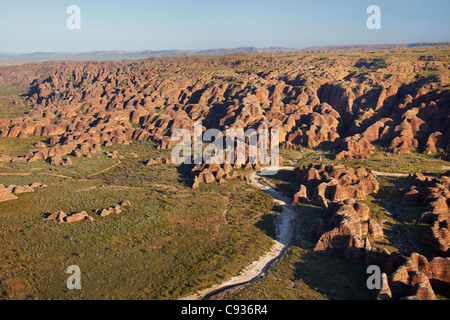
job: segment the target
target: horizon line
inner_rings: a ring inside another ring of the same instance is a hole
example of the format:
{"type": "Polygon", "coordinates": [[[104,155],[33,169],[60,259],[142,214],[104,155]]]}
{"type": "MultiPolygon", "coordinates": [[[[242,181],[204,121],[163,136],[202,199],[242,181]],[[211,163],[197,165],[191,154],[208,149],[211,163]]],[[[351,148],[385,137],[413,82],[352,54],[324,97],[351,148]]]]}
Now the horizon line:
{"type": "Polygon", "coordinates": [[[21,55],[44,54],[78,54],[101,53],[143,53],[168,52],[172,51],[187,52],[191,52],[195,53],[199,52],[217,50],[233,50],[246,49],[265,50],[270,49],[291,50],[295,50],[299,51],[304,50],[318,50],[315,48],[343,48],[350,47],[348,48],[357,47],[388,46],[445,46],[450,45],[450,41],[431,41],[427,42],[421,41],[420,42],[394,43],[382,43],[360,44],[338,44],[318,45],[303,47],[266,46],[264,47],[244,46],[234,47],[217,47],[197,49],[161,49],[157,50],[151,49],[136,50],[120,49],[103,49],[79,51],[33,51],[18,53],[20,52],[0,52],[0,55],[21,55]]]}

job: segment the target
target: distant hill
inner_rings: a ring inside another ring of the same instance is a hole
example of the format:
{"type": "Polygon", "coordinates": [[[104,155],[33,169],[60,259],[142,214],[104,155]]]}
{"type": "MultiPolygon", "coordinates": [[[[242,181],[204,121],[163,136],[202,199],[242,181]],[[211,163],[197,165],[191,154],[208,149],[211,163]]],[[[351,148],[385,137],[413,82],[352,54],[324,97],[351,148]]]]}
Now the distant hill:
{"type": "Polygon", "coordinates": [[[362,49],[383,50],[390,49],[413,48],[421,47],[440,46],[446,46],[450,45],[450,42],[425,42],[421,43],[416,43],[394,44],[383,44],[361,45],[337,45],[319,46],[309,47],[302,50],[303,51],[331,50],[335,50],[358,49],[362,49]]]}
{"type": "Polygon", "coordinates": [[[238,48],[226,48],[199,50],[163,50],[157,51],[147,50],[138,52],[126,51],[99,51],[80,53],[37,52],[24,54],[0,54],[0,62],[6,63],[17,62],[35,62],[59,60],[79,60],[83,61],[90,60],[101,60],[99,61],[111,60],[116,61],[142,59],[153,57],[185,56],[196,55],[207,55],[214,56],[235,54],[248,53],[281,52],[294,52],[299,51],[302,49],[275,47],[265,48],[243,47],[238,48]]]}
{"type": "Polygon", "coordinates": [[[148,50],[136,52],[130,51],[97,51],[81,53],[72,53],[68,52],[64,53],[56,52],[38,52],[22,54],[0,54],[0,64],[7,64],[21,62],[38,62],[60,60],[76,60],[85,61],[89,60],[106,61],[114,61],[142,59],[154,57],[169,57],[199,55],[215,56],[235,54],[264,53],[289,52],[328,50],[361,49],[389,49],[408,48],[450,45],[450,42],[431,42],[427,43],[397,44],[354,45],[343,45],[321,46],[310,47],[301,49],[297,48],[272,47],[264,48],[247,47],[231,48],[225,48],[198,50],[162,50],[156,51],[148,50]]]}

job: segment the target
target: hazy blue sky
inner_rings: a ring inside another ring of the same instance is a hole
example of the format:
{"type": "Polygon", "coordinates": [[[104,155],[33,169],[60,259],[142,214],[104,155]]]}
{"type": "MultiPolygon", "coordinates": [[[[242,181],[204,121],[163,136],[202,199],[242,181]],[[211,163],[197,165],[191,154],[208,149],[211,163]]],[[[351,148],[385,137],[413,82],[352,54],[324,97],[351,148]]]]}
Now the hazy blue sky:
{"type": "Polygon", "coordinates": [[[90,0],[70,0],[10,1],[0,0],[0,53],[45,51],[76,52],[102,50],[141,50],[226,48],[245,46],[262,47],[277,46],[301,48],[318,45],[398,43],[449,41],[450,23],[450,0],[370,0],[232,0],[162,0],[155,1],[133,0],[122,1],[90,0]],[[81,30],[69,30],[66,26],[66,9],[71,3],[81,7],[81,30]],[[381,7],[381,30],[369,30],[366,26],[367,15],[366,10],[371,3],[381,7]]]}

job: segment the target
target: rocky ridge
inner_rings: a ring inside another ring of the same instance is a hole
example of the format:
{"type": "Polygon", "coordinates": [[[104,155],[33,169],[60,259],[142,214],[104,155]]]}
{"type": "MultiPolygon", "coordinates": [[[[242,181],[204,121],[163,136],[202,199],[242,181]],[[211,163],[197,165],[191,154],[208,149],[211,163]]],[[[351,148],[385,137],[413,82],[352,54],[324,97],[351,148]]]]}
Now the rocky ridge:
{"type": "Polygon", "coordinates": [[[30,90],[27,101],[33,108],[21,118],[0,119],[0,137],[20,137],[37,136],[48,137],[48,145],[13,160],[30,162],[40,160],[61,164],[60,157],[69,154],[77,156],[98,151],[101,146],[129,143],[134,140],[152,140],[164,149],[173,147],[174,143],[170,138],[175,129],[186,129],[192,133],[194,122],[202,121],[204,129],[215,128],[223,131],[228,128],[279,129],[280,143],[287,148],[298,146],[310,148],[330,144],[339,150],[336,159],[369,157],[377,144],[401,154],[415,151],[431,154],[442,152],[448,155],[450,135],[449,91],[438,89],[448,84],[445,76],[449,65],[439,60],[428,62],[412,59],[409,67],[398,61],[390,61],[383,56],[379,58],[353,60],[348,56],[341,59],[316,59],[314,54],[271,54],[258,56],[167,58],[156,58],[133,62],[55,62],[44,64],[31,64],[0,68],[0,83],[11,82],[29,86],[30,90]],[[441,76],[418,77],[423,70],[441,71],[441,76]],[[417,77],[401,76],[402,72],[417,73],[417,77]],[[247,71],[257,66],[260,72],[247,71]],[[382,72],[392,75],[383,79],[382,72]]]}

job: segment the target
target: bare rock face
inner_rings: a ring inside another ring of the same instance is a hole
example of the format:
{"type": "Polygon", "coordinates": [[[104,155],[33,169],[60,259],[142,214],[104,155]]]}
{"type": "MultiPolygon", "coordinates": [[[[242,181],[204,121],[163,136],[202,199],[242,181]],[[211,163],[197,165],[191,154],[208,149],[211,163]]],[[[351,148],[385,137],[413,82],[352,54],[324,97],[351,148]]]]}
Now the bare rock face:
{"type": "Polygon", "coordinates": [[[108,216],[111,212],[109,211],[111,210],[105,209],[101,210],[97,210],[96,213],[100,215],[102,217],[108,216]]]}
{"type": "Polygon", "coordinates": [[[72,214],[67,216],[64,221],[67,223],[70,223],[80,221],[88,218],[89,216],[86,211],[83,211],[78,213],[74,213],[72,214]]]}
{"type": "Polygon", "coordinates": [[[59,165],[63,164],[63,160],[61,156],[60,155],[56,155],[54,156],[49,158],[50,160],[50,164],[55,165],[59,165]]]}
{"type": "Polygon", "coordinates": [[[211,183],[216,181],[216,180],[212,172],[208,171],[204,170],[206,171],[204,171],[200,174],[203,175],[203,179],[207,185],[208,184],[211,183]]]}
{"type": "Polygon", "coordinates": [[[309,201],[307,191],[307,189],[305,185],[300,185],[299,189],[300,190],[295,193],[293,198],[292,200],[292,204],[301,203],[308,203],[309,201]]]}
{"type": "Polygon", "coordinates": [[[423,272],[427,275],[430,280],[434,280],[449,285],[450,283],[450,258],[435,257],[423,268],[423,272]]]}
{"type": "Polygon", "coordinates": [[[339,201],[347,199],[366,200],[366,195],[378,192],[379,185],[371,171],[363,168],[355,169],[337,165],[326,166],[310,164],[308,167],[302,166],[296,168],[294,172],[300,185],[299,190],[294,197],[292,203],[304,202],[327,207],[330,201],[339,201]]]}
{"type": "Polygon", "coordinates": [[[429,262],[424,256],[414,253],[407,257],[395,252],[391,254],[384,248],[372,248],[368,238],[383,238],[383,231],[379,224],[373,219],[367,219],[367,210],[363,205],[357,204],[354,199],[338,202],[331,202],[326,211],[331,216],[327,227],[321,219],[315,219],[310,232],[313,237],[320,237],[313,251],[319,251],[342,255],[348,259],[355,261],[363,261],[368,265],[378,265],[383,272],[381,290],[375,292],[376,298],[381,300],[392,299],[400,299],[435,300],[436,296],[430,282],[436,281],[446,284],[450,284],[450,258],[436,257],[429,262]]]}
{"type": "Polygon", "coordinates": [[[326,211],[330,217],[328,226],[326,226],[321,219],[315,220],[310,231],[311,235],[320,238],[313,251],[322,251],[342,254],[354,260],[363,260],[366,251],[371,249],[370,241],[368,237],[372,239],[379,239],[383,237],[383,231],[380,225],[373,219],[369,219],[369,209],[366,204],[356,203],[354,199],[350,199],[339,202],[335,201],[330,203],[326,211]]]}
{"type": "Polygon", "coordinates": [[[433,154],[437,153],[438,149],[437,151],[438,146],[442,146],[444,137],[442,133],[437,131],[432,133],[428,136],[428,137],[425,144],[425,149],[424,154],[433,154]]]}
{"type": "Polygon", "coordinates": [[[388,282],[388,278],[386,274],[387,273],[382,273],[382,286],[380,290],[377,294],[377,300],[388,300],[392,298],[392,293],[389,286],[388,282]]]}
{"type": "Polygon", "coordinates": [[[424,236],[423,241],[424,242],[431,246],[434,255],[444,257],[450,257],[450,249],[449,251],[450,243],[450,220],[445,220],[443,221],[436,221],[432,224],[427,232],[424,236]]]}
{"type": "Polygon", "coordinates": [[[326,212],[330,215],[335,216],[335,220],[344,217],[349,217],[363,221],[367,221],[369,218],[369,214],[370,210],[368,206],[362,203],[358,203],[352,198],[340,201],[334,201],[330,203],[326,212]]]}
{"type": "Polygon", "coordinates": [[[119,206],[114,206],[116,207],[111,207],[107,209],[99,209],[95,211],[96,213],[102,217],[105,217],[111,214],[119,214],[123,212],[119,206]]]}
{"type": "Polygon", "coordinates": [[[338,254],[343,254],[350,237],[351,237],[351,232],[348,224],[344,222],[340,226],[322,234],[315,247],[314,246],[314,251],[325,251],[338,254]]]}
{"type": "MultiPolygon", "coordinates": [[[[93,222],[95,218],[93,218],[84,211],[77,213],[73,213],[69,215],[66,214],[62,211],[58,211],[48,215],[43,221],[56,220],[60,223],[70,223],[85,220],[89,222],[93,222]]],[[[111,214],[120,214],[123,212],[119,206],[115,206],[108,209],[99,209],[94,212],[103,218],[111,214]]],[[[129,206],[132,204],[127,201],[123,205],[129,206]]]]}
{"type": "Polygon", "coordinates": [[[43,219],[44,221],[53,220],[57,220],[59,224],[65,222],[65,218],[68,216],[62,211],[58,211],[48,215],[45,219],[43,219]]]}
{"type": "Polygon", "coordinates": [[[169,164],[173,163],[171,158],[164,157],[160,157],[160,158],[151,159],[147,162],[146,166],[149,166],[157,164],[169,164]]]}
{"type": "Polygon", "coordinates": [[[84,219],[89,222],[94,222],[95,221],[91,216],[87,215],[87,217],[86,215],[84,219]]]}
{"type": "Polygon", "coordinates": [[[39,182],[36,182],[29,185],[29,186],[34,189],[35,188],[45,188],[48,186],[44,184],[39,182]]]}
{"type": "Polygon", "coordinates": [[[370,219],[368,223],[368,233],[372,238],[377,239],[383,238],[384,235],[381,227],[374,219],[370,219]]]}
{"type": "Polygon", "coordinates": [[[423,206],[425,211],[416,222],[430,224],[430,228],[424,236],[423,241],[431,246],[434,256],[449,257],[450,235],[449,227],[450,223],[450,177],[443,175],[439,178],[435,178],[427,177],[420,173],[409,176],[412,186],[396,190],[392,195],[401,198],[402,202],[407,203],[414,203],[423,206]]]}
{"type": "Polygon", "coordinates": [[[366,265],[378,265],[384,272],[382,279],[382,286],[381,290],[377,291],[377,299],[384,300],[392,299],[413,300],[435,300],[436,296],[431,285],[431,281],[440,281],[445,284],[449,284],[450,279],[447,268],[450,262],[450,258],[435,258],[430,262],[423,256],[417,253],[412,253],[409,257],[403,256],[396,252],[389,254],[386,250],[373,249],[366,253],[365,261],[366,265]]]}
{"type": "Polygon", "coordinates": [[[37,182],[30,184],[31,185],[21,186],[11,185],[6,188],[5,186],[0,184],[0,202],[18,199],[18,197],[14,194],[18,194],[34,192],[35,187],[36,188],[43,188],[48,187],[42,183],[37,182]]]}
{"type": "Polygon", "coordinates": [[[10,192],[4,189],[0,189],[0,202],[9,201],[9,200],[13,200],[17,199],[17,196],[16,196],[10,192]]]}
{"type": "Polygon", "coordinates": [[[347,159],[351,160],[354,159],[369,159],[373,153],[375,148],[366,138],[362,138],[358,136],[351,136],[344,139],[342,148],[340,152],[336,156],[336,160],[347,159]]]}
{"type": "Polygon", "coordinates": [[[57,223],[70,223],[79,221],[84,220],[86,220],[93,223],[94,219],[88,215],[85,211],[83,211],[79,213],[75,213],[68,215],[61,211],[57,211],[48,215],[47,217],[43,219],[44,221],[55,220],[59,222],[57,223]]]}
{"type": "Polygon", "coordinates": [[[17,186],[12,189],[12,191],[13,193],[18,194],[25,193],[34,192],[34,189],[30,186],[17,186]]]}
{"type": "Polygon", "coordinates": [[[303,116],[302,115],[304,111],[300,111],[297,116],[289,119],[295,120],[298,116],[299,120],[291,123],[286,129],[291,132],[287,137],[287,142],[304,146],[309,148],[313,148],[324,142],[333,142],[339,138],[339,130],[342,125],[342,120],[338,112],[332,108],[329,104],[325,103],[316,106],[309,110],[309,113],[303,116]]]}
{"type": "Polygon", "coordinates": [[[209,164],[205,162],[201,164],[196,164],[191,170],[191,175],[193,179],[193,189],[197,189],[202,182],[207,184],[222,180],[223,184],[226,180],[240,178],[238,179],[245,180],[247,175],[243,174],[238,175],[237,171],[234,169],[241,169],[251,171],[258,171],[261,169],[258,163],[253,164],[249,162],[248,153],[241,162],[237,161],[235,151],[235,160],[233,165],[227,163],[223,164],[209,164]]]}
{"type": "Polygon", "coordinates": [[[381,121],[377,121],[366,129],[361,135],[361,138],[364,139],[370,143],[371,142],[376,141],[380,139],[380,134],[384,128],[385,126],[385,122],[381,121]]]}
{"type": "Polygon", "coordinates": [[[431,284],[434,280],[442,284],[450,285],[450,275],[449,270],[450,258],[443,258],[439,257],[433,258],[430,262],[423,256],[414,252],[408,257],[395,253],[389,254],[386,250],[373,249],[366,253],[365,263],[368,265],[376,265],[385,271],[388,282],[383,275],[382,289],[378,293],[378,299],[395,299],[418,300],[435,300],[436,297],[431,284]]]}
{"type": "Polygon", "coordinates": [[[398,287],[397,294],[402,294],[408,297],[410,296],[424,300],[432,300],[436,299],[435,295],[430,284],[430,281],[438,281],[441,283],[449,285],[450,281],[450,277],[448,269],[450,261],[450,258],[435,258],[429,262],[428,262],[426,258],[414,252],[410,257],[405,260],[404,264],[401,265],[399,270],[405,270],[409,276],[403,276],[402,279],[397,279],[393,274],[393,280],[399,280],[400,282],[396,284],[393,282],[394,286],[398,287]]]}

